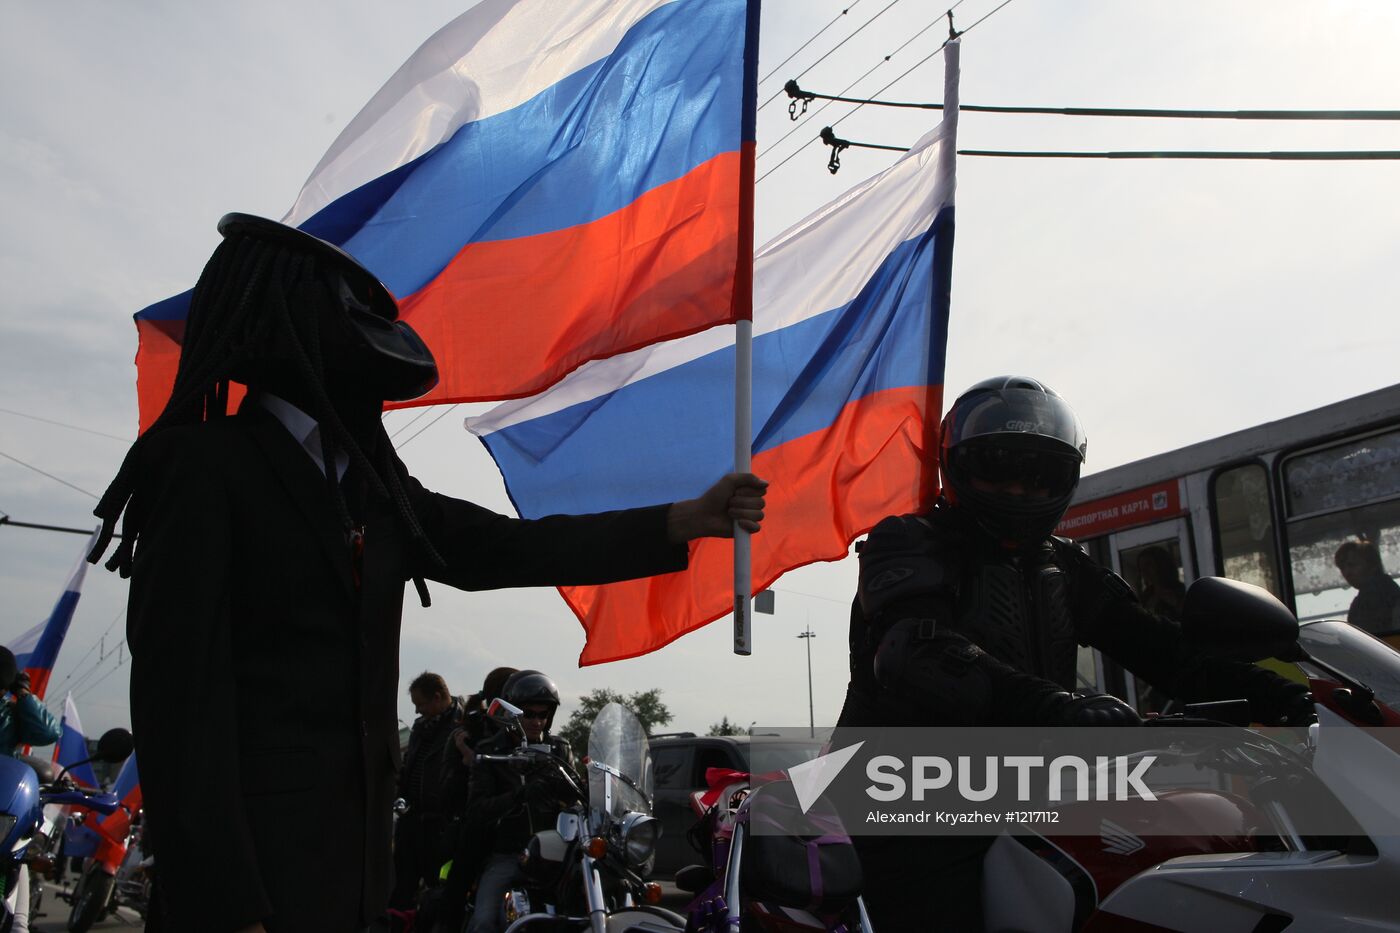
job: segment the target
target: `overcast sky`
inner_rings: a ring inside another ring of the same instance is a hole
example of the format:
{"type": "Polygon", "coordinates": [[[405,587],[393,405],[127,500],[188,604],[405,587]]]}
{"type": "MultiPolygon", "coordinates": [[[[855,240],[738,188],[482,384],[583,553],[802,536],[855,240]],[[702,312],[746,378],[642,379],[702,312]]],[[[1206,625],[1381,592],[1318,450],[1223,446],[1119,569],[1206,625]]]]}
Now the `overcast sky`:
{"type": "MultiPolygon", "coordinates": [[[[16,411],[130,439],[136,433],[133,312],[190,286],[217,242],[216,219],[230,209],[281,217],[318,159],[347,122],[420,43],[470,3],[304,1],[215,3],[5,0],[0,9],[0,404],[0,450],[98,495],[108,484],[126,444],[16,416],[16,411]]],[[[1400,345],[1400,163],[1123,162],[962,159],[946,386],[950,396],[981,377],[1006,372],[1033,374],[1060,389],[1088,427],[1091,472],[1392,384],[1400,345]]],[[[1280,0],[1015,0],[964,38],[962,101],[980,104],[1245,109],[1400,108],[1400,5],[1391,0],[1284,2],[1280,0]]],[[[846,616],[856,571],[851,560],[799,570],[779,582],[778,615],[757,617],[753,658],[732,657],[727,624],[714,625],[645,658],[578,670],[582,631],[552,589],[463,595],[435,585],[432,610],[406,602],[401,680],[428,666],[465,694],[496,664],[545,669],[569,699],[604,684],[626,691],[660,686],[680,728],[702,730],[725,715],[741,723],[803,723],[807,717],[805,647],[795,636],[811,624],[817,722],[834,722],[844,693],[846,616]]],[[[979,149],[1400,149],[1400,125],[1101,119],[964,114],[959,145],[979,149]]],[[[124,582],[94,568],[57,667],[52,698],[79,682],[78,705],[90,733],[127,722],[127,670],[116,653],[93,671],[102,634],[109,652],[123,636],[124,582]]],[[[937,24],[884,64],[879,62],[932,20],[932,4],[902,0],[800,79],[805,88],[835,94],[875,67],[849,94],[871,95],[937,47],[947,28],[937,24]]],[[[76,536],[0,527],[0,638],[12,638],[47,615],[82,544],[76,536]]],[[[760,87],[760,102],[888,4],[888,0],[769,0],[763,12],[761,76],[847,7],[851,13],[760,87]]],[[[757,224],[760,243],[894,158],[888,154],[851,149],[838,176],[825,171],[825,149],[813,144],[757,186],[757,224]]],[[[410,469],[431,488],[509,512],[501,480],[480,444],[463,430],[459,407],[402,449],[410,469]]],[[[0,457],[0,510],[21,521],[90,526],[93,499],[0,457]]],[[[759,175],[851,108],[835,104],[790,138],[785,96],[759,113],[759,175]]],[[[912,143],[937,116],[865,107],[836,128],[846,138],[896,145],[912,143]]],[[[893,100],[940,100],[942,61],[937,57],[885,92],[893,100]]],[[[955,15],[965,28],[1000,0],[965,0],[955,15]]],[[[388,415],[391,433],[415,413],[388,415]]]]}

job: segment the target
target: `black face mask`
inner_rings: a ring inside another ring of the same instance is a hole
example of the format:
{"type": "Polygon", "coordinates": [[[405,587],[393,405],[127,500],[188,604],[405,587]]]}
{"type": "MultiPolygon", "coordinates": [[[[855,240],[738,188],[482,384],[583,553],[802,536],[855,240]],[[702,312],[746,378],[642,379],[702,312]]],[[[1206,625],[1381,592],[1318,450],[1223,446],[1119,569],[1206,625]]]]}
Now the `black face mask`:
{"type": "MultiPolygon", "coordinates": [[[[398,319],[397,301],[368,269],[335,245],[287,225],[250,215],[234,213],[223,216],[218,229],[226,236],[247,236],[281,243],[311,258],[317,272],[309,287],[287,296],[288,302],[311,306],[292,308],[293,316],[315,313],[323,368],[342,396],[352,394],[379,401],[407,401],[424,395],[438,383],[438,370],[431,351],[410,325],[398,319]]],[[[300,363],[285,334],[276,333],[251,367],[238,381],[273,388],[271,382],[285,382],[282,374],[300,363]]],[[[304,335],[305,322],[297,328],[304,335]]]]}

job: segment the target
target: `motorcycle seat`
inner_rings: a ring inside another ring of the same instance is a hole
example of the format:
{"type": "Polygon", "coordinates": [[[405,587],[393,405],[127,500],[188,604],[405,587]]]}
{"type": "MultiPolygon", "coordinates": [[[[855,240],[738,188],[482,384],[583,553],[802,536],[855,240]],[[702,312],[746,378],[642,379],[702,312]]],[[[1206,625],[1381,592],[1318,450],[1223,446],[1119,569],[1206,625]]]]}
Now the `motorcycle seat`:
{"type": "Polygon", "coordinates": [[[746,802],[751,822],[751,830],[745,836],[740,880],[745,896],[786,907],[823,913],[841,910],[859,896],[863,882],[861,867],[853,845],[841,830],[834,811],[820,812],[820,803],[805,815],[800,811],[791,783],[779,782],[757,787],[746,802]],[[812,828],[816,824],[824,828],[822,834],[781,834],[771,831],[774,825],[812,828]],[[752,826],[756,817],[770,828],[757,832],[752,826]]]}

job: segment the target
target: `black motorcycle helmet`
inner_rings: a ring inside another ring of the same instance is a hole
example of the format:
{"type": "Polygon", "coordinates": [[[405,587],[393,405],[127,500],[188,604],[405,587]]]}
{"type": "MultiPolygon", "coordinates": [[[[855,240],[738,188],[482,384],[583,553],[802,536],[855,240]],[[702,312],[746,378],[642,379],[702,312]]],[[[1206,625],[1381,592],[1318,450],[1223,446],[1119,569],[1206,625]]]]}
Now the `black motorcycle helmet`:
{"type": "Polygon", "coordinates": [[[524,709],[527,705],[547,705],[550,709],[550,714],[546,722],[544,731],[548,733],[551,729],[555,714],[560,704],[560,698],[556,686],[547,676],[537,670],[521,670],[511,675],[506,681],[502,690],[502,698],[518,708],[524,709]]]}
{"type": "Polygon", "coordinates": [[[960,395],[946,413],[941,429],[940,464],[946,500],[963,509],[1002,546],[1021,547],[1045,540],[1057,526],[1073,496],[1087,449],[1087,440],[1075,411],[1052,389],[1035,379],[1017,376],[999,376],[979,382],[960,395]],[[1019,484],[1023,492],[988,488],[1019,484]]]}

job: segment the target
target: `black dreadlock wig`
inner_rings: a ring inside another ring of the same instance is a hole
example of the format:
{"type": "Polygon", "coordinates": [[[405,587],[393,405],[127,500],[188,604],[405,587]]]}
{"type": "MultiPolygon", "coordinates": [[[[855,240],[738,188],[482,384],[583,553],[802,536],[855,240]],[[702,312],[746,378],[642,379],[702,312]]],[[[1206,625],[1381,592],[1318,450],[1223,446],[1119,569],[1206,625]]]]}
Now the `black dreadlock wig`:
{"type": "MultiPolygon", "coordinates": [[[[326,259],[283,238],[229,231],[203,270],[194,290],[172,393],[158,419],[134,442],[93,514],[102,519],[102,531],[87,560],[96,564],[108,547],[117,521],[124,514],[122,542],[104,566],[128,578],[136,542],[142,532],[140,515],[127,508],[136,490],[143,454],[151,437],[166,429],[226,417],[231,380],[278,392],[303,408],[321,425],[323,464],[334,464],[336,450],[345,452],[373,495],[393,501],[402,527],[428,560],[439,567],[444,563],[428,539],[405,493],[407,473],[378,419],[355,418],[337,407],[338,394],[329,387],[340,374],[326,364],[328,350],[333,365],[346,340],[340,316],[344,278],[327,269],[326,259]]],[[[349,538],[355,526],[335,470],[326,469],[327,486],[349,538]]],[[[427,589],[420,577],[413,579],[423,605],[429,605],[427,589]]]]}

